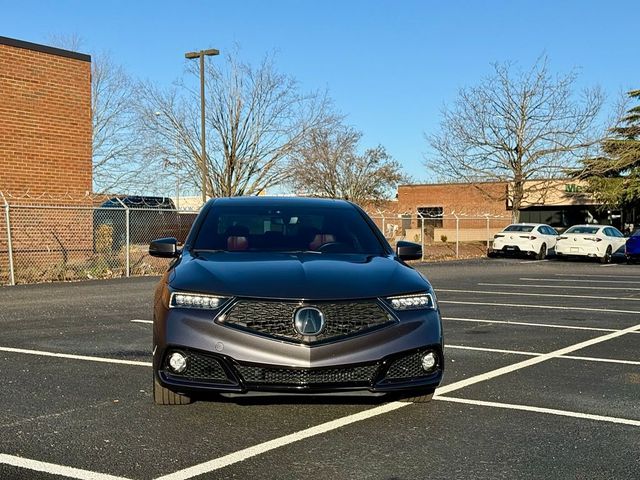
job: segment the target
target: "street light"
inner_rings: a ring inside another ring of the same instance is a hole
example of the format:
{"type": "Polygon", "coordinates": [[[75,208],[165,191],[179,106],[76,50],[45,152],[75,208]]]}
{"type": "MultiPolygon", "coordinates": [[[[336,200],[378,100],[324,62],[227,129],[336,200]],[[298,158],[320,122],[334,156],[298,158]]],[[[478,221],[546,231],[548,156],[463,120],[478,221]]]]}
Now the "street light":
{"type": "Polygon", "coordinates": [[[196,52],[189,52],[185,54],[185,59],[194,59],[199,58],[200,62],[200,77],[201,113],[201,162],[202,184],[202,197],[203,205],[207,200],[207,175],[206,152],[205,129],[205,92],[204,69],[204,60],[205,56],[212,56],[219,55],[219,50],[215,49],[209,49],[196,52]]]}

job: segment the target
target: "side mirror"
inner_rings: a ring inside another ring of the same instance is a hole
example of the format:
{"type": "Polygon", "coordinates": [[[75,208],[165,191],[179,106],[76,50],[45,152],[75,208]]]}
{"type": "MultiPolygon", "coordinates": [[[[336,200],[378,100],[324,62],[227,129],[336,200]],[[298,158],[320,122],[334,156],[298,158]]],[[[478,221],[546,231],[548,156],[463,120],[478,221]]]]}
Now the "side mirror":
{"type": "Polygon", "coordinates": [[[166,238],[162,238],[154,240],[150,243],[149,249],[149,253],[151,256],[163,258],[174,258],[178,257],[180,253],[177,247],[177,239],[173,237],[166,238]]]}
{"type": "Polygon", "coordinates": [[[398,241],[396,247],[396,254],[400,259],[405,260],[417,260],[422,259],[422,249],[421,245],[415,243],[404,241],[398,241]]]}

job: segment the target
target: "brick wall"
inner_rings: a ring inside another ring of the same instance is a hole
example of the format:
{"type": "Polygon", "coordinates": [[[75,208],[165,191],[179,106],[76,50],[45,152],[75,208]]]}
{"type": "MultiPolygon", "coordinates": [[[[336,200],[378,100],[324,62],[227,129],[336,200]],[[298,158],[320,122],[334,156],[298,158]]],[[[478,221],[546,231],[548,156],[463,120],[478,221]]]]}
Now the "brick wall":
{"type": "Polygon", "coordinates": [[[449,184],[403,185],[398,186],[398,207],[399,211],[416,214],[418,207],[442,207],[444,216],[448,216],[453,213],[467,216],[498,215],[510,216],[510,212],[506,208],[505,198],[506,188],[506,183],[498,182],[494,183],[464,184],[453,183],[449,184]]]}
{"type": "Polygon", "coordinates": [[[27,192],[33,196],[47,193],[47,197],[67,197],[66,203],[75,203],[91,190],[92,133],[91,110],[91,65],[89,56],[0,37],[0,191],[19,197],[27,192]]]}

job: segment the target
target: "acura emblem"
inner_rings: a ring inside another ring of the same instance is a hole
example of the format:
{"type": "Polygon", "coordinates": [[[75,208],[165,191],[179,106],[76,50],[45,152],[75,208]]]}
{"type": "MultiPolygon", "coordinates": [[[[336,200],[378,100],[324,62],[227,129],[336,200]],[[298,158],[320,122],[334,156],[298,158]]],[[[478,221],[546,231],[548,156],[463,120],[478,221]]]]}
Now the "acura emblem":
{"type": "Polygon", "coordinates": [[[325,325],[325,319],[323,314],[319,309],[312,307],[302,307],[295,312],[294,319],[294,327],[299,334],[305,336],[315,336],[321,333],[325,325]]]}

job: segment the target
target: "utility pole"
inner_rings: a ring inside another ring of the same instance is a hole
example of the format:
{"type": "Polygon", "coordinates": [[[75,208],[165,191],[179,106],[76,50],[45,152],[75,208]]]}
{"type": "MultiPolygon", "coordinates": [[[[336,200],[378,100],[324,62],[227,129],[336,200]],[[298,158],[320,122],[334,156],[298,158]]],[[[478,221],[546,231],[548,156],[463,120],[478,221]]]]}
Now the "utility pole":
{"type": "Polygon", "coordinates": [[[205,56],[212,56],[219,55],[219,50],[215,49],[209,49],[196,52],[189,52],[185,54],[185,58],[190,59],[194,59],[199,58],[200,62],[199,68],[200,70],[200,86],[201,108],[201,159],[202,189],[202,200],[203,204],[206,203],[208,195],[207,186],[208,182],[207,163],[205,129],[205,81],[204,77],[205,69],[204,70],[205,64],[204,62],[205,56]]]}

